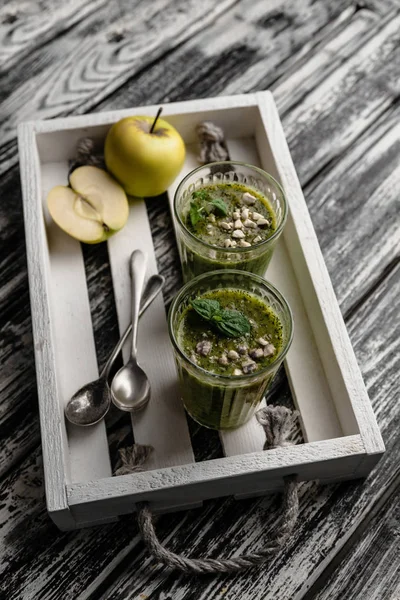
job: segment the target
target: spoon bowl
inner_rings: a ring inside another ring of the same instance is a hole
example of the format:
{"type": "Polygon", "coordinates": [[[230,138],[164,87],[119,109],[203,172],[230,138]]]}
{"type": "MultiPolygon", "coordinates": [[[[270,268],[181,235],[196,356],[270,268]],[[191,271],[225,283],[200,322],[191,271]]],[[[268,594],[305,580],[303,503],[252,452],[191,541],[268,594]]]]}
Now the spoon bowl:
{"type": "Polygon", "coordinates": [[[151,390],[149,381],[146,374],[136,361],[131,358],[126,365],[119,370],[113,379],[111,386],[111,392],[114,405],[121,410],[129,412],[133,412],[141,409],[149,402],[151,390]]]}
{"type": "Polygon", "coordinates": [[[65,408],[65,415],[69,422],[82,426],[88,426],[96,424],[104,418],[110,406],[109,390],[106,377],[104,375],[97,379],[87,384],[73,395],[65,408]]]}
{"type": "MultiPolygon", "coordinates": [[[[108,383],[108,379],[111,368],[115,361],[132,330],[131,323],[115,347],[101,373],[100,377],[96,380],[86,384],[73,395],[65,408],[65,415],[68,421],[75,425],[87,427],[96,424],[104,418],[110,408],[111,400],[110,389],[108,383]]],[[[163,277],[157,274],[152,276],[148,281],[141,302],[139,315],[142,315],[160,292],[165,281],[163,277]]]]}
{"type": "Polygon", "coordinates": [[[113,379],[111,386],[111,395],[114,405],[121,410],[129,412],[134,412],[143,408],[148,402],[150,398],[150,384],[146,375],[142,368],[138,365],[137,358],[137,346],[138,324],[140,298],[144,282],[146,267],[146,256],[138,250],[132,253],[130,265],[131,279],[131,311],[132,333],[132,340],[130,357],[125,366],[120,369],[113,379]]]}

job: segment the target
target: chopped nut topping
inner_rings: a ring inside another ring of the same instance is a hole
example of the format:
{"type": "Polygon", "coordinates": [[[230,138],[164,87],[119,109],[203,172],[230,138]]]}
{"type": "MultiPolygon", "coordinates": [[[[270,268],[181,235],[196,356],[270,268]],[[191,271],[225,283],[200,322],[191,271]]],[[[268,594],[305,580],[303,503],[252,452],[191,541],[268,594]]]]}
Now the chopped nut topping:
{"type": "Polygon", "coordinates": [[[250,243],[244,240],[240,240],[239,245],[242,247],[250,247],[251,245],[250,243]]]}
{"type": "Polygon", "coordinates": [[[231,245],[232,248],[237,246],[237,242],[234,240],[232,240],[231,245]]]}
{"type": "Polygon", "coordinates": [[[239,359],[239,354],[234,350],[230,350],[228,353],[228,358],[235,360],[239,359]]]}
{"type": "Polygon", "coordinates": [[[253,239],[253,243],[258,243],[262,241],[262,237],[261,236],[257,236],[253,239]]]}
{"type": "Polygon", "coordinates": [[[263,350],[264,357],[267,357],[273,355],[275,351],[275,348],[273,344],[269,343],[268,345],[264,347],[264,352],[263,350]]]}
{"type": "Polygon", "coordinates": [[[206,356],[210,353],[212,346],[211,342],[207,340],[205,340],[197,343],[196,348],[196,353],[202,355],[202,356],[206,356]]]}
{"type": "Polygon", "coordinates": [[[238,376],[243,375],[243,371],[241,369],[235,368],[233,372],[233,375],[238,376]]]}
{"type": "Polygon", "coordinates": [[[231,230],[232,228],[232,224],[225,222],[221,222],[221,224],[220,224],[223,229],[227,230],[231,230]]]}
{"type": "Polygon", "coordinates": [[[237,229],[233,232],[232,237],[236,238],[241,239],[245,237],[245,235],[242,230],[238,229],[237,229]]]}
{"type": "Polygon", "coordinates": [[[234,211],[232,215],[235,220],[240,218],[240,212],[238,211],[234,211]]]}
{"type": "Polygon", "coordinates": [[[257,339],[257,341],[261,346],[265,346],[269,344],[268,340],[265,339],[261,337],[257,339]]]}
{"type": "Polygon", "coordinates": [[[255,204],[256,200],[256,199],[254,196],[247,192],[245,192],[242,196],[242,200],[245,204],[250,205],[251,205],[255,204]]]}
{"type": "Polygon", "coordinates": [[[239,354],[244,355],[246,354],[248,350],[247,346],[243,345],[240,345],[237,347],[239,354]]]}
{"type": "Polygon", "coordinates": [[[242,369],[245,374],[249,374],[253,372],[257,369],[257,364],[253,361],[249,361],[247,362],[242,364],[242,369]]]}
{"type": "Polygon", "coordinates": [[[234,223],[234,228],[237,229],[241,229],[243,228],[243,224],[241,220],[239,219],[237,219],[234,223]]]}
{"type": "Polygon", "coordinates": [[[257,221],[257,225],[261,227],[263,226],[267,226],[269,225],[269,221],[267,219],[263,218],[262,218],[257,221]]]}
{"type": "Polygon", "coordinates": [[[256,348],[258,349],[252,349],[249,353],[250,357],[254,359],[258,359],[263,357],[263,350],[260,348],[256,348]]]}
{"type": "Polygon", "coordinates": [[[231,240],[228,238],[224,240],[224,246],[227,248],[229,248],[232,244],[231,240]]]}
{"type": "Polygon", "coordinates": [[[219,364],[225,366],[229,364],[228,358],[226,354],[223,354],[218,360],[219,364]]]}
{"type": "Polygon", "coordinates": [[[242,211],[242,215],[241,215],[243,219],[245,219],[249,218],[249,209],[247,208],[243,208],[242,211]]]}
{"type": "Polygon", "coordinates": [[[263,215],[260,214],[256,212],[253,212],[252,215],[252,217],[254,221],[258,221],[260,219],[264,218],[263,215]]]}
{"type": "Polygon", "coordinates": [[[257,224],[253,221],[249,219],[246,219],[243,224],[245,227],[250,228],[257,228],[257,224]]]}
{"type": "Polygon", "coordinates": [[[214,223],[216,222],[216,218],[215,215],[211,213],[211,214],[207,216],[209,217],[207,217],[209,221],[212,221],[210,222],[214,223]]]}
{"type": "Polygon", "coordinates": [[[207,224],[206,227],[207,230],[212,230],[213,228],[212,224],[207,224]]]}

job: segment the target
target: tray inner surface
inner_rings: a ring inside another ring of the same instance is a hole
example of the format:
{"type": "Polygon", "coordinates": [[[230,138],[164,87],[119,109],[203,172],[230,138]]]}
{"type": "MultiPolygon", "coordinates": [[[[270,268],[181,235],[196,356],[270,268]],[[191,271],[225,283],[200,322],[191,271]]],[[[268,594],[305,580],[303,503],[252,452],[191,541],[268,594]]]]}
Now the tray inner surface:
{"type": "MultiPolygon", "coordinates": [[[[68,164],[77,140],[86,135],[93,136],[100,144],[109,126],[96,127],[41,134],[37,135],[41,169],[42,199],[48,246],[48,278],[52,339],[55,349],[61,426],[65,427],[62,411],[69,398],[79,387],[98,376],[96,353],[86,279],[85,266],[81,245],[61,231],[51,220],[47,212],[45,200],[50,187],[67,182],[68,164]],[[56,145],[58,149],[53,154],[50,149],[56,145]]],[[[293,225],[289,214],[287,226],[274,254],[267,276],[285,295],[294,313],[295,333],[293,344],[285,363],[294,401],[300,413],[303,436],[306,442],[332,439],[359,433],[350,404],[345,398],[341,399],[342,410],[337,410],[338,403],[333,401],[332,390],[323,361],[334,357],[328,334],[313,327],[312,306],[302,296],[298,282],[301,270],[289,255],[293,225]]],[[[168,337],[163,299],[159,297],[142,318],[139,335],[139,360],[149,375],[152,387],[152,401],[143,412],[132,417],[135,442],[153,445],[155,450],[146,468],[153,469],[191,463],[194,459],[187,419],[179,398],[174,361],[168,337]]],[[[123,332],[129,321],[129,296],[128,258],[133,248],[140,248],[149,254],[148,276],[157,271],[155,256],[145,201],[133,201],[130,217],[127,226],[107,243],[119,330],[123,332]]],[[[65,459],[69,483],[87,481],[111,476],[111,470],[107,437],[104,422],[93,427],[82,429],[68,425],[66,438],[65,459]]],[[[253,135],[228,139],[230,158],[261,166],[277,177],[277,170],[265,136],[253,135]]],[[[224,456],[233,456],[263,450],[264,436],[261,428],[254,419],[238,430],[220,434],[224,456]]],[[[189,142],[186,163],[181,176],[199,164],[197,160],[198,147],[189,142]]],[[[186,114],[182,133],[188,141],[193,142],[194,125],[208,115],[190,120],[186,114]]],[[[175,189],[173,185],[168,194],[171,203],[175,189]]],[[[173,119],[179,130],[179,120],[176,114],[173,119]]]]}

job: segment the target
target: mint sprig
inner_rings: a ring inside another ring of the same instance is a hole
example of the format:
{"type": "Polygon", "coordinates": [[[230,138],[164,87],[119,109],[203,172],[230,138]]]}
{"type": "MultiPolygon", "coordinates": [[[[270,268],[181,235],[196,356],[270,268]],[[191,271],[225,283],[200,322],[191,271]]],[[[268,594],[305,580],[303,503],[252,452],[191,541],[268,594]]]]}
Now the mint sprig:
{"type": "Polygon", "coordinates": [[[223,309],[218,301],[198,298],[192,301],[191,305],[197,314],[216,328],[219,332],[228,337],[236,338],[251,332],[251,327],[250,322],[244,314],[235,310],[223,309]]]}
{"type": "Polygon", "coordinates": [[[216,198],[211,201],[211,203],[212,207],[216,213],[222,216],[227,216],[228,210],[228,208],[226,204],[222,199],[216,198]]]}
{"type": "Polygon", "coordinates": [[[204,215],[205,210],[203,206],[197,202],[192,202],[191,201],[189,214],[191,223],[194,228],[200,220],[204,220],[205,218],[205,213],[204,215]]]}
{"type": "Polygon", "coordinates": [[[190,205],[189,215],[192,226],[195,227],[199,221],[205,220],[207,214],[214,213],[220,216],[227,216],[228,212],[228,208],[225,202],[219,198],[210,198],[209,192],[205,189],[201,189],[192,193],[192,201],[190,205]]]}

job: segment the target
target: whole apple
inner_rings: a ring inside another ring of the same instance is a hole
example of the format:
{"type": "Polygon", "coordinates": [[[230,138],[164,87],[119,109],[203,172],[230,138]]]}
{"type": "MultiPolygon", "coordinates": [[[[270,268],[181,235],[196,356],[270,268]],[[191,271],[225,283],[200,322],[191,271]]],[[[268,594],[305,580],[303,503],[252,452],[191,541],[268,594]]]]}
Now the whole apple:
{"type": "Polygon", "coordinates": [[[155,196],[165,192],[180,172],[185,159],[185,146],[183,140],[177,130],[164,119],[158,119],[152,132],[150,132],[155,117],[137,116],[122,119],[113,125],[107,135],[104,150],[105,160],[107,168],[121,184],[129,195],[141,197],[155,196]]]}

